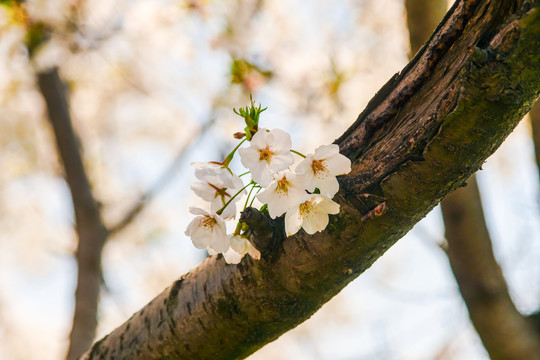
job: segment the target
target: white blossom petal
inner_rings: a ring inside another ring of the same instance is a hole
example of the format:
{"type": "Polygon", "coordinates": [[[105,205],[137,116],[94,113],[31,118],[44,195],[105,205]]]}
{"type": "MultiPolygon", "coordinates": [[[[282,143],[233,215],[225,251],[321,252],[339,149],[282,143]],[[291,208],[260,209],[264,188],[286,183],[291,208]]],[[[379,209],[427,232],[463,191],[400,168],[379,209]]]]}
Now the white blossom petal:
{"type": "Polygon", "coordinates": [[[191,185],[191,189],[199,196],[206,201],[211,203],[210,207],[212,211],[216,212],[223,208],[232,197],[242,190],[228,205],[221,214],[223,218],[227,219],[234,218],[236,214],[236,207],[234,203],[240,200],[245,192],[242,181],[238,176],[234,175],[227,169],[222,168],[217,175],[205,175],[204,181],[195,182],[191,185]]]}
{"type": "Polygon", "coordinates": [[[245,254],[249,254],[253,259],[260,260],[260,253],[251,243],[248,239],[241,235],[232,235],[229,239],[230,245],[230,249],[223,254],[226,262],[230,264],[238,264],[241,260],[245,254]]]}
{"type": "Polygon", "coordinates": [[[213,212],[209,212],[203,209],[197,208],[190,208],[190,212],[197,215],[190,223],[186,229],[185,234],[190,237],[195,247],[202,249],[209,247],[218,252],[226,251],[230,246],[228,238],[226,234],[226,229],[224,221],[222,217],[213,212]]]}
{"type": "Polygon", "coordinates": [[[339,213],[339,205],[324,195],[315,194],[311,196],[309,200],[288,211],[285,216],[285,229],[288,237],[294,234],[302,227],[308,234],[312,234],[325,229],[329,221],[329,214],[335,214],[339,213]]]}
{"type": "Polygon", "coordinates": [[[219,253],[222,253],[227,251],[230,247],[230,243],[229,239],[226,235],[225,232],[218,231],[214,231],[213,233],[212,231],[212,237],[209,246],[211,248],[215,251],[219,253]]]}
{"type": "Polygon", "coordinates": [[[251,171],[252,179],[262,186],[267,186],[271,182],[273,173],[284,170],[290,166],[294,162],[294,158],[290,152],[291,148],[291,142],[290,135],[284,131],[279,129],[273,129],[269,131],[265,129],[259,129],[259,131],[253,136],[249,147],[238,150],[242,164],[251,171]]]}
{"type": "Polygon", "coordinates": [[[192,162],[191,165],[194,169],[196,178],[202,181],[204,181],[207,176],[215,176],[220,174],[220,173],[223,169],[221,165],[219,164],[207,162],[192,162]]]}
{"type": "Polygon", "coordinates": [[[317,187],[319,188],[321,194],[325,195],[329,197],[333,197],[339,190],[339,183],[336,177],[334,176],[330,176],[326,178],[325,177],[324,181],[318,181],[317,187]]]}
{"type": "Polygon", "coordinates": [[[240,254],[231,248],[229,250],[223,253],[223,256],[227,264],[239,264],[243,258],[244,256],[244,254],[240,254]]]}
{"type": "Polygon", "coordinates": [[[269,163],[269,168],[275,172],[283,170],[287,168],[292,164],[294,163],[294,157],[292,153],[288,152],[284,154],[278,154],[273,157],[270,164],[269,163]]]}
{"type": "Polygon", "coordinates": [[[306,190],[313,192],[315,188],[319,188],[321,194],[325,195],[331,198],[336,194],[339,189],[339,184],[336,178],[337,175],[341,175],[351,171],[351,163],[349,159],[339,153],[339,147],[335,144],[319,146],[313,154],[309,154],[295,169],[297,172],[305,175],[305,184],[306,190]]]}
{"type": "Polygon", "coordinates": [[[299,207],[295,207],[287,212],[285,216],[285,229],[287,236],[289,236],[293,235],[298,232],[298,231],[302,226],[302,219],[299,212],[299,207]]]}
{"type": "Polygon", "coordinates": [[[348,158],[341,154],[338,154],[328,159],[328,169],[331,173],[335,175],[339,175],[348,174],[351,170],[351,162],[348,158]]]}
{"type": "Polygon", "coordinates": [[[315,234],[316,232],[324,230],[328,224],[329,218],[327,214],[321,213],[315,213],[310,216],[305,218],[302,224],[302,226],[306,232],[311,235],[315,234]]]}
{"type": "Polygon", "coordinates": [[[268,205],[268,210],[271,218],[275,218],[283,214],[290,209],[295,207],[304,202],[309,200],[310,196],[305,192],[303,176],[299,176],[287,170],[286,170],[276,174],[271,184],[256,197],[259,201],[268,205]]]}

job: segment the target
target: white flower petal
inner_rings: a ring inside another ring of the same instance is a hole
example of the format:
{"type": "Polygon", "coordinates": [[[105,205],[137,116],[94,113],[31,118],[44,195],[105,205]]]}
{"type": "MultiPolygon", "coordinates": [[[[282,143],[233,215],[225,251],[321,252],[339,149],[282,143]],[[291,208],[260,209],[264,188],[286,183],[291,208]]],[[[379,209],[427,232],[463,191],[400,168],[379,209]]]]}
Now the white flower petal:
{"type": "Polygon", "coordinates": [[[328,159],[327,166],[329,171],[334,175],[341,175],[350,173],[351,169],[351,162],[348,158],[341,154],[337,154],[328,159]]]}
{"type": "Polygon", "coordinates": [[[202,181],[205,181],[206,177],[209,176],[215,176],[219,174],[223,169],[221,165],[213,163],[205,162],[193,162],[190,164],[194,167],[195,173],[196,178],[197,178],[202,181]]]}
{"type": "Polygon", "coordinates": [[[299,213],[299,211],[298,207],[291,209],[286,213],[285,218],[285,228],[287,236],[289,236],[293,235],[298,232],[302,225],[302,219],[299,213]]]}
{"type": "Polygon", "coordinates": [[[269,166],[270,169],[276,172],[284,170],[294,163],[294,156],[289,152],[287,153],[273,156],[269,166]]]}
{"type": "Polygon", "coordinates": [[[321,211],[330,214],[338,214],[340,209],[340,205],[334,201],[326,197],[322,196],[321,195],[322,200],[319,202],[318,207],[321,211]]]}
{"type": "Polygon", "coordinates": [[[318,212],[304,219],[302,226],[307,233],[311,235],[317,232],[325,229],[328,224],[329,220],[328,215],[323,213],[318,212]]]}
{"type": "Polygon", "coordinates": [[[207,211],[201,208],[195,207],[190,207],[189,210],[189,212],[195,215],[208,215],[211,214],[207,211]]]}
{"type": "Polygon", "coordinates": [[[239,235],[235,235],[230,237],[231,248],[238,253],[243,254],[245,254],[247,251],[249,241],[245,238],[239,235]]]}
{"type": "Polygon", "coordinates": [[[329,197],[333,197],[338,191],[339,189],[339,184],[336,177],[334,176],[329,176],[322,180],[317,181],[316,185],[319,189],[321,194],[325,195],[329,197]]]}
{"type": "Polygon", "coordinates": [[[238,150],[243,165],[250,170],[252,179],[262,186],[268,186],[272,178],[273,172],[284,170],[294,162],[294,158],[290,152],[291,142],[290,136],[282,130],[278,129],[274,129],[268,132],[266,129],[260,129],[253,137],[249,147],[238,150]]]}
{"type": "Polygon", "coordinates": [[[313,154],[309,154],[296,166],[295,171],[298,174],[303,174],[311,170],[311,164],[313,160],[313,154]]]}
{"type": "Polygon", "coordinates": [[[192,228],[192,230],[189,235],[191,238],[192,242],[196,248],[201,249],[203,249],[207,247],[211,240],[211,233],[208,232],[204,230],[205,229],[200,226],[200,218],[197,218],[192,221],[197,221],[197,225],[192,228]]]}
{"type": "Polygon", "coordinates": [[[195,182],[190,186],[193,192],[204,200],[209,202],[214,200],[215,196],[215,189],[208,185],[208,183],[199,182],[195,182]]]}
{"type": "Polygon", "coordinates": [[[211,248],[217,252],[222,253],[226,251],[230,248],[230,244],[229,240],[224,231],[213,231],[212,233],[211,240],[209,246],[211,248]]]}
{"type": "Polygon", "coordinates": [[[250,147],[246,148],[242,148],[238,150],[238,152],[240,156],[241,163],[247,168],[251,170],[252,168],[256,167],[259,162],[259,154],[257,150],[253,147],[250,147]]]}
{"type": "Polygon", "coordinates": [[[271,218],[275,218],[282,215],[288,210],[297,206],[306,201],[311,197],[304,191],[304,182],[303,178],[287,170],[285,170],[275,175],[273,182],[262,192],[256,196],[259,201],[268,205],[268,210],[271,218]]]}
{"type": "Polygon", "coordinates": [[[240,254],[231,248],[227,251],[223,253],[223,256],[227,264],[238,264],[240,263],[244,256],[244,254],[240,254]]]}
{"type": "Polygon", "coordinates": [[[273,174],[268,167],[268,164],[265,162],[260,162],[251,174],[253,180],[263,187],[268,186],[273,179],[273,174]]]}
{"type": "Polygon", "coordinates": [[[286,149],[286,151],[290,151],[290,150],[292,146],[292,141],[290,135],[286,132],[280,129],[275,128],[277,129],[274,129],[270,130],[270,134],[273,136],[274,144],[276,148],[286,149]]]}
{"type": "Polygon", "coordinates": [[[264,128],[260,128],[253,136],[251,140],[250,144],[258,149],[263,148],[270,142],[273,141],[273,136],[271,136],[269,132],[264,128]]]}
{"type": "Polygon", "coordinates": [[[252,258],[256,260],[260,260],[261,256],[261,255],[260,251],[255,248],[251,243],[249,243],[248,252],[248,253],[252,258]]]}
{"type": "Polygon", "coordinates": [[[318,159],[323,159],[328,158],[334,155],[339,153],[339,146],[335,144],[332,144],[328,145],[322,145],[318,147],[315,151],[315,158],[318,159]]]}

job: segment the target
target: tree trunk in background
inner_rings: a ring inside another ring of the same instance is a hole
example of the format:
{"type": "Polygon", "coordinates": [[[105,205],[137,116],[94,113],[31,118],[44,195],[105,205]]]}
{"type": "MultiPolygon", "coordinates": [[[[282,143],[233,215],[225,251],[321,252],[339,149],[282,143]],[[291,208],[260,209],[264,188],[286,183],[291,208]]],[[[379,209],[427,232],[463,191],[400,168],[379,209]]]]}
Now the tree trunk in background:
{"type": "Polygon", "coordinates": [[[75,216],[75,228],[78,239],[76,258],[78,268],[77,285],[75,296],[75,309],[67,356],[68,360],[76,359],[90,347],[95,337],[97,325],[97,315],[99,296],[102,279],[101,258],[102,250],[108,236],[108,232],[102,221],[98,204],[93,195],[83,162],[79,140],[73,128],[64,84],[59,76],[58,68],[37,73],[39,88],[46,102],[49,118],[57,144],[57,149],[64,168],[65,177],[71,193],[75,216]]]}
{"type": "Polygon", "coordinates": [[[533,106],[529,114],[531,124],[532,132],[532,136],[534,144],[535,150],[535,157],[539,172],[540,174],[540,100],[538,100],[533,106]]]}
{"type": "MultiPolygon", "coordinates": [[[[492,251],[490,236],[484,218],[481,200],[475,175],[472,175],[466,187],[461,188],[452,193],[441,202],[441,206],[448,245],[448,258],[463,298],[467,306],[471,320],[492,359],[527,359],[540,350],[540,338],[526,319],[516,309],[510,297],[505,280],[492,251]]],[[[447,6],[447,0],[405,0],[411,49],[414,55],[429,37],[444,14],[447,6]]],[[[540,106],[536,105],[536,125],[533,120],[533,131],[540,145],[540,106]]],[[[536,147],[538,161],[540,159],[540,147],[536,147]]]]}
{"type": "Polygon", "coordinates": [[[474,177],[470,177],[468,186],[459,189],[454,192],[442,202],[442,208],[448,243],[448,257],[460,290],[469,312],[472,321],[491,359],[533,359],[540,358],[540,338],[531,323],[517,311],[509,294],[506,283],[501,270],[494,257],[488,230],[485,223],[481,205],[479,192],[474,177]]]}
{"type": "Polygon", "coordinates": [[[422,46],[429,38],[443,18],[447,10],[448,0],[405,0],[405,7],[407,15],[407,21],[411,51],[411,58],[415,55],[422,46]]]}
{"type": "MultiPolygon", "coordinates": [[[[532,102],[540,93],[540,50],[536,45],[540,36],[540,3],[517,0],[465,0],[456,2],[430,41],[400,73],[395,76],[378,92],[352,126],[335,142],[353,163],[351,173],[340,178],[341,189],[334,199],[341,205],[340,214],[332,217],[326,231],[310,235],[302,231],[285,239],[282,217],[273,221],[252,210],[243,213],[243,219],[250,227],[249,236],[263,254],[259,262],[246,257],[239,265],[227,265],[221,256],[213,256],[180,278],[122,325],[97,343],[84,355],[83,359],[233,359],[245,357],[305,320],[367,268],[432,209],[446,195],[467,180],[495,150],[528,111],[532,102]],[[362,200],[364,193],[376,194],[385,200],[367,212],[361,211],[365,204],[362,200]]],[[[539,350],[525,358],[534,359],[539,350]]]]}

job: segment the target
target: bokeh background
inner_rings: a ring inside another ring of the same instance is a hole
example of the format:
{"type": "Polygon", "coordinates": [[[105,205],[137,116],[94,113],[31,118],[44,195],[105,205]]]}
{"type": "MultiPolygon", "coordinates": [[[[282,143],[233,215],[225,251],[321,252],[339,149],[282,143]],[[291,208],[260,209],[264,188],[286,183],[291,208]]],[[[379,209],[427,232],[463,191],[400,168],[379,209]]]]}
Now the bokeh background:
{"type": "MultiPolygon", "coordinates": [[[[309,152],[319,145],[333,142],[357,117],[374,93],[409,61],[411,53],[404,0],[267,1],[259,0],[29,0],[28,2],[0,1],[0,359],[61,359],[66,354],[74,309],[77,265],[74,255],[77,245],[72,201],[42,95],[37,83],[37,74],[55,66],[67,86],[73,125],[79,137],[86,169],[105,224],[116,224],[135,204],[144,203],[142,211],[126,226],[108,238],[102,254],[103,280],[98,311],[98,339],[113,330],[180,276],[201,262],[207,254],[194,248],[184,231],[191,218],[188,207],[199,203],[188,187],[194,178],[189,162],[219,160],[237,143],[231,134],[242,129],[242,119],[231,110],[248,104],[250,92],[256,101],[268,107],[260,119],[264,127],[288,130],[298,151],[309,152]],[[37,24],[45,38],[34,48],[28,46],[28,32],[37,24]]],[[[255,353],[250,359],[485,359],[489,358],[472,326],[445,254],[444,227],[438,207],[369,269],[306,322],[255,353]]],[[[538,174],[528,121],[522,123],[477,175],[494,251],[517,309],[527,315],[540,307],[540,226],[538,174]]]]}

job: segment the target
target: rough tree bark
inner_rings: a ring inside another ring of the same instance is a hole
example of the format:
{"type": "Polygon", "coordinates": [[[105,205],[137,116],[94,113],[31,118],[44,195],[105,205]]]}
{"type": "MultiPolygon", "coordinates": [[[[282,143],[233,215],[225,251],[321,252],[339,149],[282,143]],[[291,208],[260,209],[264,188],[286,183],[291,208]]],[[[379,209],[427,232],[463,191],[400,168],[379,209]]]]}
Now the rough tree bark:
{"type": "Polygon", "coordinates": [[[83,162],[79,142],[73,128],[67,99],[65,86],[61,80],[57,67],[37,74],[39,88],[46,102],[49,118],[57,144],[57,149],[63,164],[65,175],[71,194],[75,216],[75,227],[78,239],[76,258],[78,266],[77,286],[75,296],[75,306],[73,324],[70,336],[70,344],[67,355],[68,360],[77,359],[93,342],[97,325],[97,312],[100,289],[102,282],[101,258],[102,250],[108,236],[108,232],[102,221],[98,203],[94,197],[83,162]]]}
{"type": "MultiPolygon", "coordinates": [[[[467,186],[453,192],[441,202],[442,215],[446,230],[446,238],[448,245],[448,256],[451,267],[470,315],[471,320],[487,351],[492,359],[525,359],[535,352],[540,354],[540,338],[527,319],[518,312],[509,294],[505,279],[492,251],[491,239],[484,219],[481,198],[474,174],[467,182],[467,186]]],[[[405,0],[412,53],[416,53],[421,45],[428,39],[431,32],[436,26],[435,22],[442,17],[441,13],[447,6],[446,0],[405,0]]],[[[531,111],[531,119],[534,119],[534,111],[531,111]]],[[[540,131],[533,126],[537,133],[540,131]]]]}
{"type": "Polygon", "coordinates": [[[221,257],[213,256],[179,279],[126,322],[96,344],[84,355],[83,359],[176,359],[185,358],[208,359],[232,359],[245,357],[303,321],[366,269],[434,207],[444,196],[462,184],[500,144],[528,110],[540,92],[540,56],[538,44],[540,37],[540,2],[500,0],[468,0],[456,2],[428,43],[406,67],[383,87],[356,121],[336,142],[343,153],[353,161],[352,173],[340,178],[341,188],[335,199],[342,205],[340,214],[332,218],[327,230],[312,236],[302,233],[284,239],[282,219],[272,222],[255,211],[247,211],[242,217],[252,228],[250,236],[264,255],[260,262],[246,258],[240,265],[227,265],[221,257]],[[385,200],[364,211],[365,193],[374,194],[385,200]]]}

